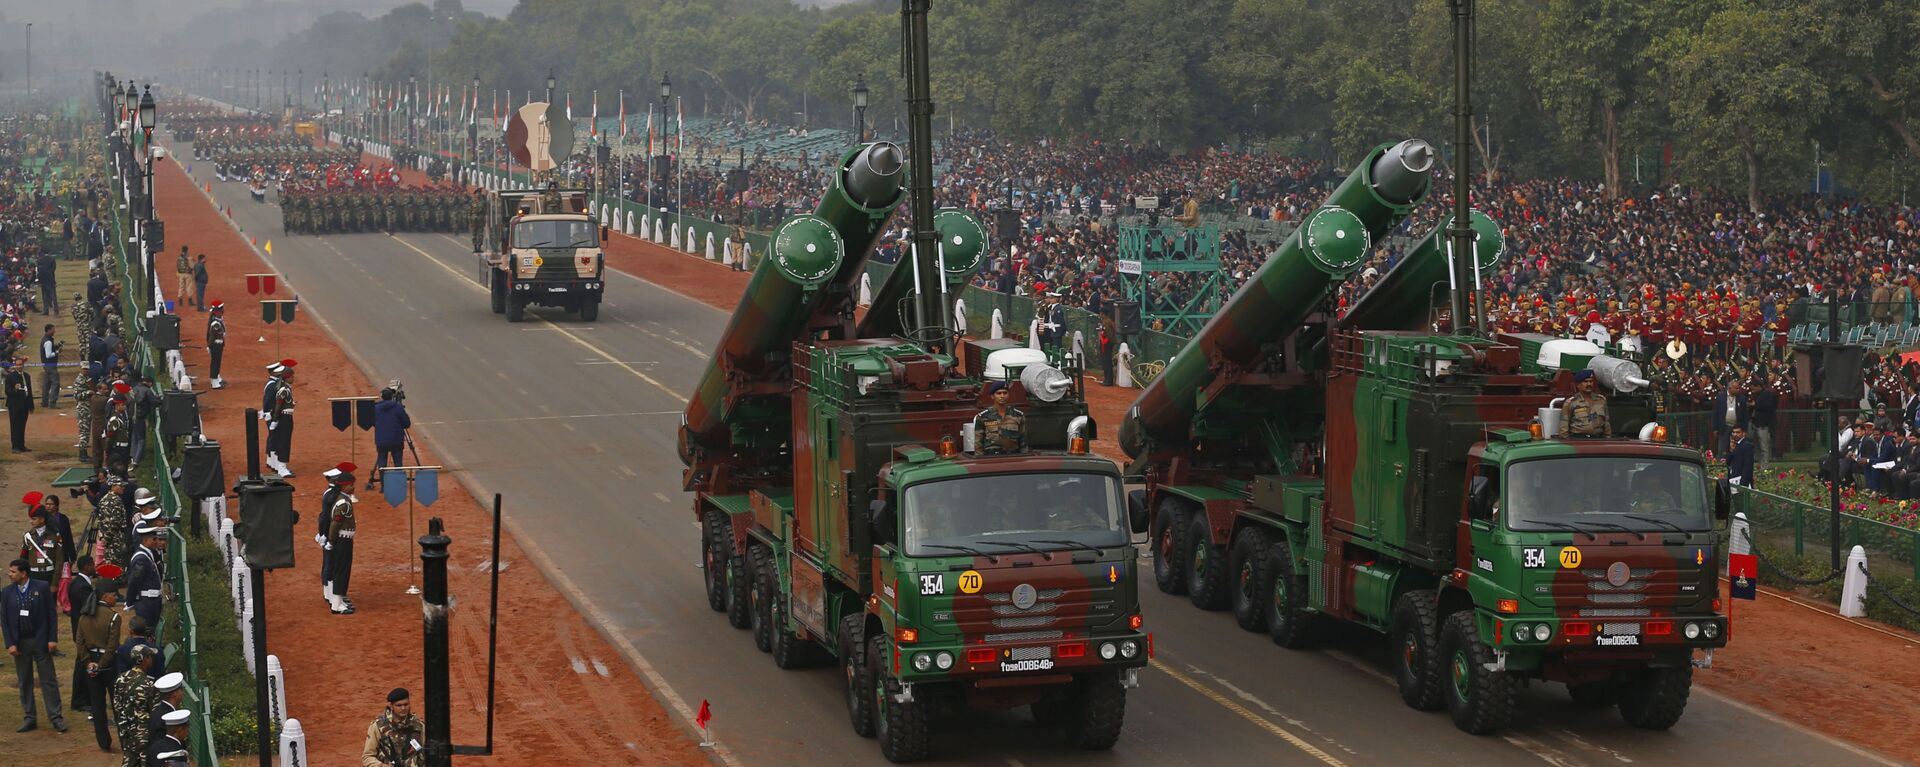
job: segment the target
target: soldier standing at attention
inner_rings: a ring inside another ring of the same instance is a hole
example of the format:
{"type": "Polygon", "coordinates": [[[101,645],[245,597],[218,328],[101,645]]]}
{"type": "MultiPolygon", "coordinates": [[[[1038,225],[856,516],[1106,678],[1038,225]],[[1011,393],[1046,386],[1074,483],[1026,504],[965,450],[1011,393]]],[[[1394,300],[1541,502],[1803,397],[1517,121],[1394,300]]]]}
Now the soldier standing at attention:
{"type": "Polygon", "coordinates": [[[190,288],[193,272],[193,266],[190,259],[187,246],[182,245],[175,264],[177,283],[177,293],[179,302],[183,304],[191,303],[190,294],[190,288]]]}
{"type": "Polygon", "coordinates": [[[1012,453],[1024,450],[1024,416],[1022,412],[1009,406],[1010,392],[1007,382],[997,381],[989,384],[988,390],[994,404],[976,415],[974,421],[976,445],[976,453],[1012,453]]]}
{"type": "Polygon", "coordinates": [[[294,476],[289,464],[293,428],[294,398],[292,390],[292,380],[297,361],[286,358],[273,366],[274,377],[270,379],[264,393],[261,417],[268,421],[267,458],[266,464],[283,478],[290,478],[294,476]]]}
{"type": "Polygon", "coordinates": [[[217,299],[209,302],[208,308],[209,316],[206,332],[206,341],[210,357],[209,375],[210,379],[210,388],[216,389],[224,388],[224,382],[220,375],[226,338],[226,329],[224,319],[223,302],[217,299]]]}
{"type": "Polygon", "coordinates": [[[93,580],[94,598],[80,608],[80,620],[75,635],[81,661],[85,664],[85,687],[97,742],[101,751],[110,753],[112,744],[107,729],[107,704],[108,688],[115,680],[113,656],[123,640],[123,634],[133,613],[119,604],[120,583],[110,576],[93,580]]]}
{"type": "Polygon", "coordinates": [[[190,710],[180,709],[166,713],[160,720],[164,730],[156,730],[150,725],[151,740],[145,753],[148,761],[144,764],[158,767],[166,762],[163,756],[172,754],[185,748],[191,714],[190,710]]]}
{"type": "Polygon", "coordinates": [[[317,533],[315,537],[316,544],[323,549],[320,571],[323,587],[323,597],[330,606],[334,604],[334,600],[328,563],[330,559],[326,552],[331,526],[331,513],[334,504],[346,489],[340,482],[339,478],[344,474],[348,475],[358,467],[346,461],[322,473],[328,485],[321,498],[317,533]]]}
{"type": "Polygon", "coordinates": [[[421,762],[423,728],[421,723],[411,712],[408,691],[404,688],[396,688],[388,694],[386,710],[370,724],[363,748],[361,767],[417,767],[421,762]]]}
{"type": "Polygon", "coordinates": [[[552,214],[561,212],[561,198],[557,181],[550,180],[541,195],[541,214],[552,214]]]}
{"type": "Polygon", "coordinates": [[[1575,395],[1566,399],[1561,407],[1568,434],[1576,436],[1602,437],[1611,433],[1606,399],[1599,391],[1593,370],[1581,370],[1574,373],[1577,390],[1575,395]]]}
{"type": "Polygon", "coordinates": [[[352,473],[344,471],[332,479],[341,487],[328,511],[328,533],[323,545],[326,555],[325,568],[329,576],[328,592],[333,614],[352,614],[356,609],[346,597],[350,583],[356,526],[354,515],[354,505],[357,500],[351,493],[354,480],[352,473]]]}
{"type": "Polygon", "coordinates": [[[473,253],[481,253],[483,249],[487,208],[484,190],[475,189],[468,210],[468,216],[471,233],[473,253]]]}
{"type": "Polygon", "coordinates": [[[149,741],[148,718],[157,696],[149,671],[159,650],[153,645],[143,644],[132,647],[129,654],[132,663],[115,678],[112,688],[112,708],[119,733],[123,758],[122,767],[141,767],[149,741]]]}

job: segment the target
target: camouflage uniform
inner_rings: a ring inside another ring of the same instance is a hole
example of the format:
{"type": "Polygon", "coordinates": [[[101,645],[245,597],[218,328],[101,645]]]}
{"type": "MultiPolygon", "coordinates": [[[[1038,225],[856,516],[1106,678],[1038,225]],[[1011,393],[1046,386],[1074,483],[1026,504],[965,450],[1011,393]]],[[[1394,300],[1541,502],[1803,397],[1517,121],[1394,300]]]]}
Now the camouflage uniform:
{"type": "Polygon", "coordinates": [[[107,492],[101,496],[96,513],[96,527],[101,538],[104,558],[102,563],[110,563],[125,568],[133,545],[131,537],[130,520],[123,497],[118,493],[107,492]]]}
{"type": "Polygon", "coordinates": [[[476,194],[469,205],[468,210],[468,219],[471,232],[473,251],[477,253],[483,251],[487,205],[485,199],[482,195],[476,194]]]}
{"type": "Polygon", "coordinates": [[[1024,451],[1024,414],[1017,409],[1009,407],[1003,416],[998,408],[990,407],[977,414],[974,420],[977,453],[1010,453],[1024,451]]]}
{"type": "Polygon", "coordinates": [[[70,313],[75,325],[79,348],[83,350],[87,348],[93,321],[92,309],[84,299],[72,303],[70,313]]]}
{"type": "Polygon", "coordinates": [[[112,687],[114,718],[119,731],[123,758],[122,767],[144,767],[145,753],[151,734],[148,730],[148,717],[158,697],[151,675],[136,666],[123,672],[115,680],[112,687]]]}
{"type": "Polygon", "coordinates": [[[77,375],[73,388],[75,392],[75,417],[77,429],[77,443],[75,447],[79,449],[82,460],[89,460],[93,446],[91,429],[92,421],[91,391],[87,381],[86,374],[84,370],[77,375]]]}
{"type": "Polygon", "coordinates": [[[396,225],[400,217],[397,202],[397,196],[387,195],[381,206],[385,224],[386,231],[390,234],[396,231],[396,225]]]}
{"type": "Polygon", "coordinates": [[[423,741],[423,730],[420,720],[412,715],[397,721],[390,712],[384,712],[370,724],[363,748],[363,759],[370,757],[380,764],[398,767],[419,767],[422,763],[421,749],[415,745],[423,741]]]}
{"type": "Polygon", "coordinates": [[[1576,394],[1566,399],[1562,407],[1565,418],[1567,433],[1580,436],[1605,436],[1609,429],[1609,421],[1606,398],[1598,394],[1576,394]]]}

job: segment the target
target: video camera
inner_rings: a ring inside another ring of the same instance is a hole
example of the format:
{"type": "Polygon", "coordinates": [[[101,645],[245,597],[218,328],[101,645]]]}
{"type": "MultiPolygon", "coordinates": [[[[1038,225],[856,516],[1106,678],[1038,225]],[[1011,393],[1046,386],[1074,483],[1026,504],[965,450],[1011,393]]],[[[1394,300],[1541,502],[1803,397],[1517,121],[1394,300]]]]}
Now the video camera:
{"type": "Polygon", "coordinates": [[[402,381],[398,379],[392,379],[387,386],[382,389],[381,393],[382,397],[402,402],[406,399],[406,395],[402,381]]]}

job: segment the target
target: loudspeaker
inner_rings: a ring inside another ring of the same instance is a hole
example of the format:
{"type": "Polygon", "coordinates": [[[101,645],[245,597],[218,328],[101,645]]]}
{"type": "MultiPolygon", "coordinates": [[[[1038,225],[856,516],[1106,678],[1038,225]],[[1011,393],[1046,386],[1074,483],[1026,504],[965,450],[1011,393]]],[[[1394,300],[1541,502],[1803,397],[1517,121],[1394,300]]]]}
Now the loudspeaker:
{"type": "Polygon", "coordinates": [[[165,228],[164,221],[155,219],[148,222],[144,230],[145,238],[150,251],[154,253],[164,252],[165,246],[165,228]]]}
{"type": "Polygon", "coordinates": [[[183,447],[183,460],[180,482],[181,491],[187,496],[196,500],[221,496],[225,491],[224,470],[221,461],[221,448],[217,441],[208,440],[198,444],[188,444],[183,447]]]}
{"type": "Polygon", "coordinates": [[[726,171],[726,190],[731,195],[736,195],[747,191],[750,186],[749,172],[743,168],[737,168],[726,171]]]}
{"type": "Polygon", "coordinates": [[[657,155],[652,158],[652,171],[656,181],[671,174],[672,160],[668,155],[657,155]]]}
{"type": "Polygon", "coordinates": [[[611,147],[606,144],[600,144],[596,146],[596,152],[597,162],[602,165],[607,164],[610,160],[611,147]]]}
{"type": "Polygon", "coordinates": [[[277,479],[257,482],[243,482],[234,487],[239,496],[239,517],[234,531],[244,546],[244,558],[248,565],[263,569],[289,568],[294,566],[293,528],[299,517],[292,507],[293,486],[277,479]]]}
{"type": "Polygon", "coordinates": [[[160,422],[163,435],[167,437],[179,437],[191,435],[199,426],[197,407],[197,393],[170,390],[165,393],[162,405],[160,422]]]}
{"type": "Polygon", "coordinates": [[[1143,332],[1143,323],[1140,305],[1138,301],[1125,300],[1112,302],[1111,307],[1114,324],[1118,333],[1124,335],[1137,334],[1143,332]]]}
{"type": "Polygon", "coordinates": [[[994,222],[996,236],[1003,241],[1015,238],[1020,234],[1021,226],[1020,217],[1018,211],[1003,208],[994,211],[994,222]]]}
{"type": "Polygon", "coordinates": [[[174,314],[162,313],[153,318],[153,323],[149,330],[149,340],[154,349],[161,352],[174,350],[179,348],[180,328],[180,318],[174,314]]]}
{"type": "Polygon", "coordinates": [[[1794,363],[1797,387],[1814,399],[1851,401],[1860,399],[1863,394],[1863,347],[1838,344],[1815,344],[1796,352],[1794,363]]]}

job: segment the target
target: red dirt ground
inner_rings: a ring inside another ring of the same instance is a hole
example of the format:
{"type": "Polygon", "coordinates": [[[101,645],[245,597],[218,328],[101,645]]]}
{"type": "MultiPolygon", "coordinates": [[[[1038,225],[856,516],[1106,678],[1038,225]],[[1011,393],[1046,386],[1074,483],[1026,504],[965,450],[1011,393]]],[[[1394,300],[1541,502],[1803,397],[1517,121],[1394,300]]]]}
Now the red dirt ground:
{"type": "MultiPolygon", "coordinates": [[[[502,543],[499,668],[496,759],[501,764],[608,764],[705,765],[710,761],[614,648],[569,605],[510,538],[502,543]]],[[[417,554],[404,509],[390,508],[377,492],[361,490],[353,598],[359,611],[351,616],[332,615],[318,597],[318,547],[300,545],[294,570],[269,576],[269,649],[287,662],[290,713],[302,722],[316,764],[357,764],[367,725],[380,711],[390,687],[423,688],[420,598],[404,594],[410,579],[407,563],[417,554]]],[[[245,473],[243,408],[258,406],[265,364],[277,358],[273,344],[252,341],[264,332],[256,299],[246,294],[243,274],[270,271],[176,163],[166,161],[156,175],[160,212],[177,241],[207,254],[212,278],[207,296],[228,302],[229,347],[223,371],[229,387],[202,395],[200,405],[211,435],[223,443],[229,477],[245,473]]],[[[457,743],[480,743],[484,733],[487,588],[485,560],[490,542],[490,515],[456,482],[441,482],[442,498],[430,509],[420,509],[413,535],[424,534],[429,516],[441,516],[453,541],[449,587],[459,601],[452,616],[453,734],[457,743]]],[[[348,434],[331,429],[326,397],[369,393],[377,388],[317,323],[304,318],[282,331],[283,355],[300,361],[294,383],[300,402],[293,450],[297,508],[304,518],[295,538],[310,534],[326,468],[349,458],[348,434]]],[[[204,343],[204,315],[183,306],[183,341],[190,347],[204,343]]],[[[205,352],[195,347],[186,356],[197,380],[205,375],[205,352]]],[[[438,462],[423,448],[423,461],[438,462]]]]}

